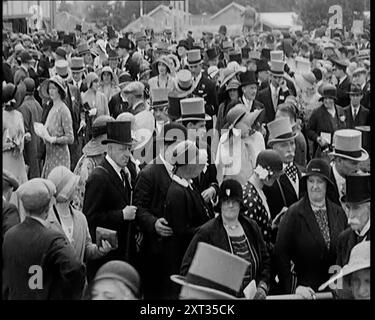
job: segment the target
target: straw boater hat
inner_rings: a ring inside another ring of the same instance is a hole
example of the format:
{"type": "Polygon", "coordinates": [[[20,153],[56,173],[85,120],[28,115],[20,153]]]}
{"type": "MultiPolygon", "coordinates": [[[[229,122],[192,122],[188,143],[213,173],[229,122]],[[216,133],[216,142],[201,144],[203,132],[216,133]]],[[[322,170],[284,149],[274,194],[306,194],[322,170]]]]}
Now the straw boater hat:
{"type": "Polygon", "coordinates": [[[187,62],[189,66],[195,66],[199,65],[202,61],[202,59],[201,50],[198,49],[195,49],[187,51],[187,62]]]}
{"type": "Polygon", "coordinates": [[[164,64],[167,68],[170,74],[171,73],[174,71],[173,63],[165,54],[164,56],[160,56],[159,59],[156,60],[155,64],[158,65],[160,63],[164,64]]]}
{"type": "Polygon", "coordinates": [[[224,250],[203,242],[199,242],[192,262],[186,276],[172,275],[170,279],[182,286],[180,296],[184,298],[213,299],[235,299],[241,287],[244,275],[248,267],[249,263],[245,260],[224,250]]]}
{"type": "Polygon", "coordinates": [[[82,151],[84,155],[89,156],[94,156],[104,154],[107,150],[106,146],[104,146],[101,142],[107,138],[107,122],[115,120],[111,116],[107,115],[98,116],[94,121],[92,125],[92,139],[83,147],[82,151]]]}
{"type": "Polygon", "coordinates": [[[273,121],[268,123],[267,125],[269,133],[268,145],[271,146],[275,143],[279,142],[283,142],[295,139],[298,133],[294,133],[289,118],[288,118],[280,117],[282,118],[278,118],[273,121]]]}
{"type": "Polygon", "coordinates": [[[204,99],[199,97],[194,97],[196,98],[190,98],[184,99],[180,101],[181,107],[181,118],[176,121],[180,122],[188,120],[189,121],[206,121],[211,120],[211,117],[205,113],[205,103],[204,99]]]}
{"type": "Polygon", "coordinates": [[[360,131],[351,129],[343,129],[341,130],[337,130],[334,134],[333,139],[333,143],[334,151],[328,154],[331,156],[334,156],[356,161],[365,161],[369,158],[367,151],[362,148],[362,134],[360,131]]]}
{"type": "Polygon", "coordinates": [[[371,250],[370,241],[363,241],[354,246],[351,251],[349,261],[340,271],[326,282],[320,286],[318,290],[321,291],[338,280],[342,278],[352,274],[357,271],[369,268],[371,267],[370,258],[370,252],[371,250]]]}

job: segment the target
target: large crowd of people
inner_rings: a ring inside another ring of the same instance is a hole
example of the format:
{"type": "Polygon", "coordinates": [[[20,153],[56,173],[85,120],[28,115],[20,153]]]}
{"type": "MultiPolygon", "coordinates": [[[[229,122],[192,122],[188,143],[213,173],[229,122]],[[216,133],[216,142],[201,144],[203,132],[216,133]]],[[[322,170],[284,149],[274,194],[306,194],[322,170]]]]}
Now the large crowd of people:
{"type": "Polygon", "coordinates": [[[322,27],[312,31],[267,31],[228,36],[226,26],[220,26],[218,33],[203,32],[202,38],[189,31],[179,39],[173,39],[171,28],[159,34],[144,29],[122,34],[110,26],[98,31],[86,30],[78,24],[73,33],[40,30],[25,34],[3,31],[2,82],[3,130],[3,299],[91,299],[95,300],[160,299],[256,299],[293,294],[302,299],[316,299],[320,292],[330,293],[332,298],[366,299],[370,298],[370,112],[370,54],[369,31],[357,36],[339,30],[328,32],[322,27]]]}

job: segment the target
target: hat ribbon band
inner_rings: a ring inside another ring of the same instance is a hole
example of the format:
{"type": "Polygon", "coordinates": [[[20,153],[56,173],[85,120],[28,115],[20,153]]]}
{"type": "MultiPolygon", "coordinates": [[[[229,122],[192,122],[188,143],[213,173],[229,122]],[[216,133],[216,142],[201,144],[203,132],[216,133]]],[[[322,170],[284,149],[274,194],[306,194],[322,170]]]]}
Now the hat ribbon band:
{"type": "Polygon", "coordinates": [[[200,60],[190,61],[188,61],[188,64],[193,65],[193,64],[197,64],[201,63],[202,59],[198,59],[200,60]]]}
{"type": "Polygon", "coordinates": [[[335,153],[344,155],[356,158],[360,158],[362,154],[362,151],[361,150],[351,151],[346,151],[338,149],[335,149],[335,153]]]}
{"type": "Polygon", "coordinates": [[[187,88],[185,88],[181,87],[180,83],[178,83],[178,88],[184,91],[189,91],[192,87],[192,85],[191,85],[187,88]]]}
{"type": "Polygon", "coordinates": [[[235,296],[238,295],[236,291],[228,287],[214,281],[205,278],[194,274],[188,273],[185,279],[189,284],[206,287],[212,289],[224,292],[225,293],[235,296]]]}
{"type": "Polygon", "coordinates": [[[204,114],[206,113],[197,113],[195,114],[186,114],[181,116],[182,120],[184,120],[184,118],[198,118],[204,120],[206,115],[204,114]]]}
{"type": "Polygon", "coordinates": [[[289,132],[291,133],[287,133],[276,137],[273,139],[286,139],[291,138],[295,135],[294,134],[293,132],[289,132]]]}

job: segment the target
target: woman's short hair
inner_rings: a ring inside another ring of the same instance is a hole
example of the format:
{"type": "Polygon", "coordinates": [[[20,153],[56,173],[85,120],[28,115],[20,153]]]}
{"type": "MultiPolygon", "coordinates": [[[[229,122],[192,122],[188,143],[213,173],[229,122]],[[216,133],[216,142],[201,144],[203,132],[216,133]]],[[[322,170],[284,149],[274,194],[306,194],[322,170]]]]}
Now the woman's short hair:
{"type": "MultiPolygon", "coordinates": [[[[62,101],[63,100],[64,100],[66,96],[66,94],[64,90],[63,90],[58,86],[52,83],[57,89],[59,95],[62,101]]],[[[49,93],[51,82],[48,86],[48,93],[49,93]]]]}

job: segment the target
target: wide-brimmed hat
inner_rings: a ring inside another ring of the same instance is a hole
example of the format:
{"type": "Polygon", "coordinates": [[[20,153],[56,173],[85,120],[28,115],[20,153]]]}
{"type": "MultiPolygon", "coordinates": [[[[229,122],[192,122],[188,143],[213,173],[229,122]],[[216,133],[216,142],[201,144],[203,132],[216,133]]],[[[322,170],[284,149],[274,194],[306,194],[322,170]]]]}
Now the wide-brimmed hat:
{"type": "Polygon", "coordinates": [[[335,156],[356,161],[366,161],[369,156],[366,150],[362,148],[362,134],[360,131],[352,129],[343,129],[335,131],[333,138],[333,143],[334,151],[328,154],[331,156],[335,156]]]}
{"type": "Polygon", "coordinates": [[[205,113],[205,101],[203,98],[197,97],[193,97],[195,98],[190,98],[184,99],[180,101],[181,109],[181,118],[176,120],[177,122],[188,121],[206,121],[211,120],[211,117],[205,113]]]}
{"type": "Polygon", "coordinates": [[[71,60],[70,68],[72,72],[83,72],[85,69],[84,59],[81,57],[72,57],[71,60]]]}
{"type": "Polygon", "coordinates": [[[232,179],[226,179],[221,183],[220,187],[219,196],[220,202],[222,202],[231,199],[238,201],[240,204],[243,203],[243,192],[241,184],[236,180],[232,179]]]}
{"type": "Polygon", "coordinates": [[[102,140],[102,144],[114,143],[124,145],[129,145],[133,146],[137,141],[132,137],[131,126],[131,122],[129,121],[120,121],[116,120],[116,121],[107,122],[107,139],[102,140]]]}
{"type": "Polygon", "coordinates": [[[232,71],[234,70],[227,68],[225,68],[221,70],[220,81],[220,87],[222,87],[229,81],[235,77],[240,71],[232,71]]]}
{"type": "Polygon", "coordinates": [[[249,265],[247,261],[239,257],[219,248],[203,242],[199,242],[193,259],[189,269],[185,277],[178,275],[172,275],[171,280],[185,287],[198,290],[199,294],[205,293],[206,299],[235,299],[241,287],[245,273],[249,265]]]}
{"type": "Polygon", "coordinates": [[[226,91],[233,90],[237,90],[241,85],[241,84],[237,79],[233,79],[231,80],[230,80],[226,87],[226,91]]]}
{"type": "Polygon", "coordinates": [[[8,185],[12,187],[13,191],[16,191],[18,189],[19,185],[19,183],[16,177],[9,171],[5,169],[3,169],[3,185],[5,181],[6,183],[10,184],[8,185]]]}
{"type": "Polygon", "coordinates": [[[151,101],[152,101],[151,105],[151,109],[168,106],[168,94],[170,90],[169,90],[166,88],[151,88],[151,101]]]}
{"type": "Polygon", "coordinates": [[[319,291],[324,290],[328,286],[332,284],[336,281],[357,271],[369,268],[371,267],[370,256],[371,247],[370,245],[370,241],[362,241],[353,247],[350,253],[349,262],[336,274],[318,288],[319,291]]]}
{"type": "Polygon", "coordinates": [[[179,59],[175,54],[168,54],[167,56],[171,61],[173,64],[173,69],[175,70],[179,70],[181,66],[179,59]]]}
{"type": "Polygon", "coordinates": [[[285,62],[284,61],[280,61],[272,60],[270,62],[270,71],[269,71],[272,75],[279,76],[284,76],[285,72],[284,70],[285,66],[285,62]]]}
{"type": "Polygon", "coordinates": [[[151,139],[153,135],[155,128],[155,119],[151,111],[145,110],[141,112],[140,112],[135,115],[134,132],[136,143],[134,146],[134,150],[138,150],[144,148],[151,139]]]}
{"type": "Polygon", "coordinates": [[[361,86],[358,84],[354,84],[352,83],[350,87],[350,89],[348,93],[350,95],[363,95],[363,92],[361,86]]]}
{"type": "Polygon", "coordinates": [[[351,203],[360,204],[365,203],[371,201],[371,175],[366,173],[361,174],[355,173],[356,174],[351,174],[346,177],[346,192],[344,196],[340,200],[345,203],[351,203]]]}
{"type": "Polygon", "coordinates": [[[187,51],[187,62],[189,66],[194,66],[199,65],[202,61],[202,59],[201,50],[197,49],[195,49],[187,51]]]}
{"type": "Polygon", "coordinates": [[[240,73],[239,76],[240,81],[241,85],[240,85],[241,87],[254,84],[258,85],[258,83],[255,72],[253,71],[245,71],[247,72],[240,73]]]}
{"type": "Polygon", "coordinates": [[[278,118],[273,121],[268,123],[267,125],[269,133],[268,145],[271,146],[275,143],[279,142],[283,142],[295,139],[298,133],[293,132],[293,129],[289,118],[283,117],[279,118],[278,118]]]}
{"type": "Polygon", "coordinates": [[[48,176],[48,180],[54,183],[55,187],[56,187],[56,191],[54,195],[57,201],[65,202],[70,199],[70,196],[74,191],[80,180],[80,176],[73,173],[67,167],[63,166],[57,166],[51,170],[48,176]]]}
{"type": "Polygon", "coordinates": [[[160,63],[164,64],[167,68],[170,74],[171,73],[175,70],[174,69],[173,62],[165,55],[163,55],[158,58],[155,63],[157,66],[160,63]]]}
{"type": "Polygon", "coordinates": [[[35,178],[25,182],[20,186],[16,191],[22,203],[25,210],[28,211],[28,210],[32,211],[40,209],[46,206],[51,200],[53,196],[56,192],[56,188],[54,184],[50,181],[46,179],[39,178],[35,178]]]}
{"type": "Polygon", "coordinates": [[[331,59],[332,63],[336,66],[340,68],[345,69],[348,67],[348,63],[347,62],[343,60],[331,59]]]}
{"type": "Polygon", "coordinates": [[[94,121],[92,125],[92,138],[82,149],[82,153],[87,156],[94,156],[104,154],[107,150],[106,146],[100,143],[107,138],[107,122],[115,120],[111,116],[107,115],[103,115],[98,117],[94,121]]]}
{"type": "Polygon", "coordinates": [[[337,100],[337,90],[335,86],[331,84],[326,84],[321,88],[322,94],[321,92],[322,97],[318,100],[320,101],[325,100],[323,99],[328,98],[332,99],[337,100]]]}
{"type": "Polygon", "coordinates": [[[65,81],[69,82],[72,78],[72,73],[69,67],[69,65],[68,61],[64,60],[59,60],[55,62],[55,68],[57,75],[58,75],[65,81]]]}
{"type": "Polygon", "coordinates": [[[306,181],[309,176],[318,176],[326,180],[327,183],[331,188],[335,186],[334,185],[331,179],[331,172],[329,163],[325,160],[319,158],[318,158],[311,159],[306,168],[306,173],[302,176],[301,181],[301,185],[305,185],[306,181]]]}
{"type": "Polygon", "coordinates": [[[103,80],[103,76],[104,72],[107,72],[111,74],[112,80],[112,81],[115,80],[116,77],[114,72],[110,66],[104,66],[100,71],[98,76],[101,81],[103,80]]]}
{"type": "Polygon", "coordinates": [[[137,271],[131,265],[126,262],[117,260],[113,260],[106,263],[100,267],[95,276],[94,282],[104,279],[112,279],[120,281],[128,287],[136,298],[140,298],[140,290],[141,282],[140,277],[137,271]]]}
{"type": "Polygon", "coordinates": [[[98,75],[94,72],[89,72],[91,73],[88,73],[85,79],[85,81],[87,85],[87,86],[89,89],[94,81],[99,81],[99,79],[98,75]]]}
{"type": "Polygon", "coordinates": [[[55,75],[49,79],[44,80],[40,86],[39,92],[42,99],[49,99],[50,95],[49,97],[48,88],[50,83],[54,83],[57,86],[64,92],[66,93],[66,90],[64,85],[64,81],[59,75],[55,75]]]}
{"type": "Polygon", "coordinates": [[[208,76],[212,79],[219,73],[219,68],[216,66],[210,66],[207,71],[208,76]]]}

